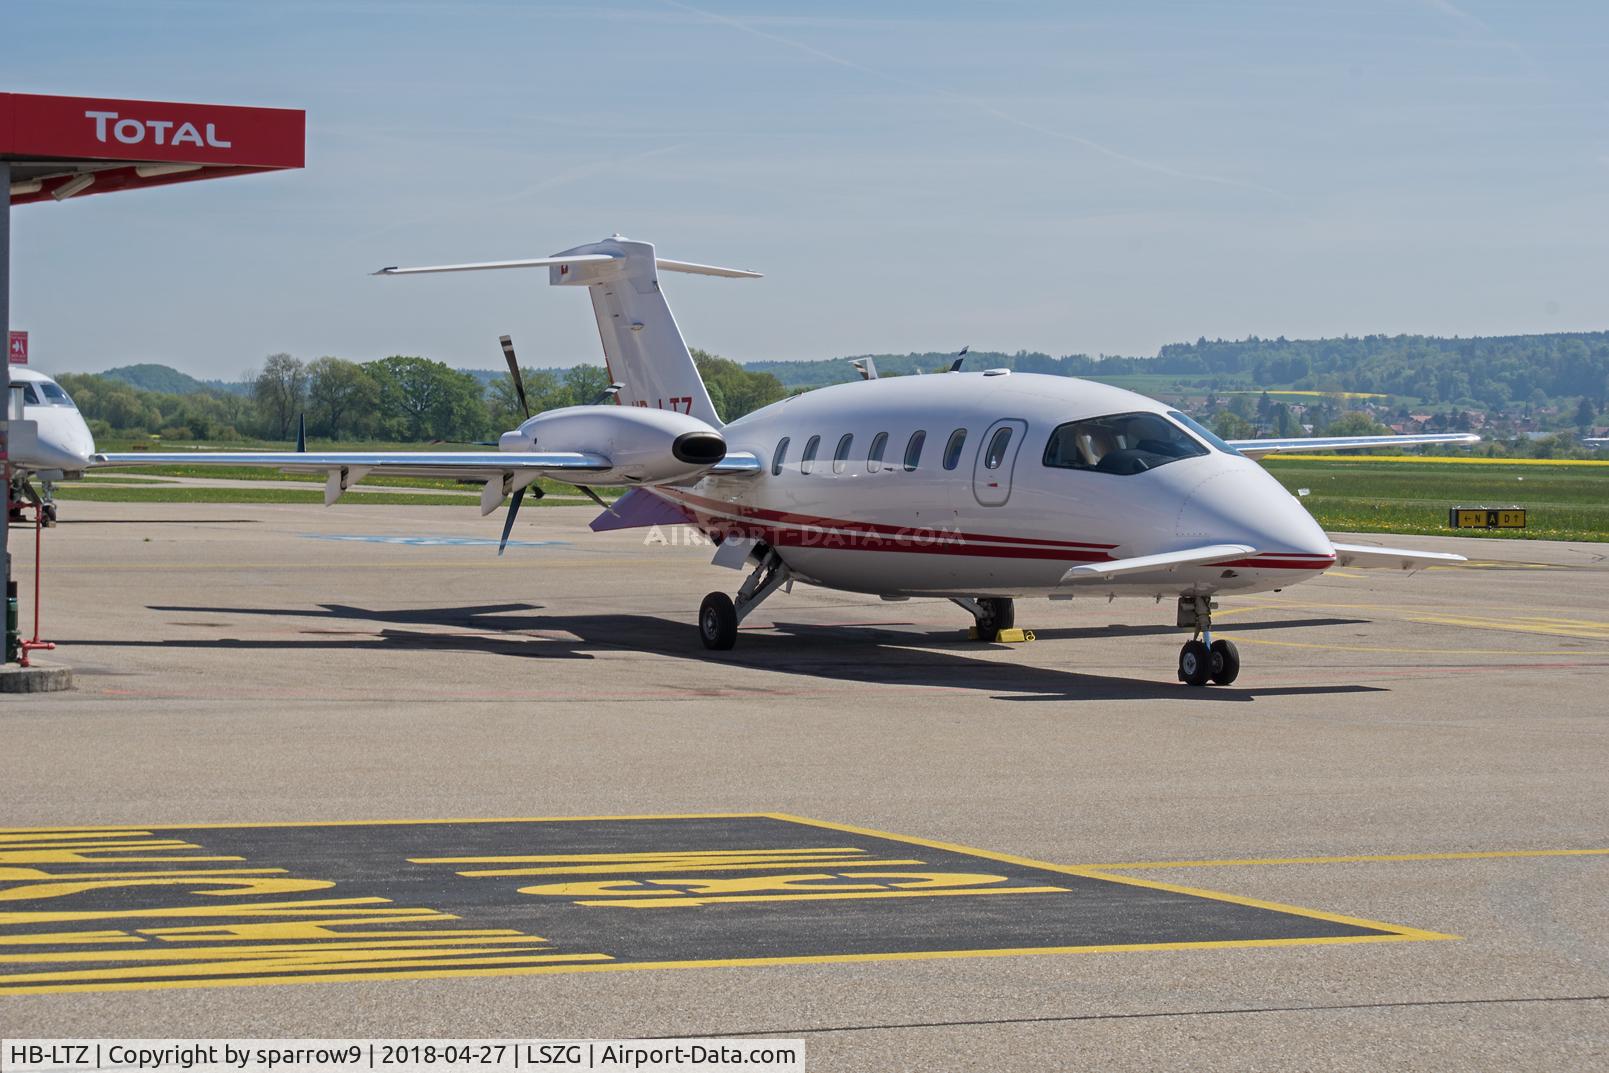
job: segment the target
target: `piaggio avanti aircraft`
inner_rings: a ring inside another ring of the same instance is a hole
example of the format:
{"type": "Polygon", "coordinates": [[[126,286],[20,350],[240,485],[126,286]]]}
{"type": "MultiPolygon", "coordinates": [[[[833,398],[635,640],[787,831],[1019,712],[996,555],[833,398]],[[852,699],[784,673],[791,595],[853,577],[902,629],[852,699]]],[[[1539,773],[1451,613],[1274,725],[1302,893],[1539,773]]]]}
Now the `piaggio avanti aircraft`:
{"type": "MultiPolygon", "coordinates": [[[[778,590],[799,582],[891,598],[946,597],[972,613],[978,639],[991,642],[1014,623],[1014,598],[1089,594],[1177,599],[1177,625],[1193,634],[1179,653],[1178,678],[1193,686],[1234,681],[1240,665],[1234,644],[1211,636],[1213,596],[1284,589],[1338,566],[1408,569],[1463,560],[1457,555],[1336,543],[1256,460],[1267,453],[1477,441],[1468,434],[1224,441],[1183,413],[1139,394],[1079,379],[990,370],[884,378],[863,367],[864,380],[794,395],[726,424],[715,411],[659,285],[660,271],[746,278],[759,273],[660,259],[651,244],[615,237],[540,259],[381,270],[386,275],[546,267],[551,285],[585,287],[590,294],[617,405],[574,406],[540,413],[500,437],[498,452],[280,452],[106,455],[111,465],[212,464],[327,473],[327,504],[370,473],[484,480],[483,515],[512,497],[503,529],[504,546],[523,498],[538,478],[631,489],[592,524],[596,531],[685,521],[718,540],[715,563],[750,571],[735,597],[710,592],[698,612],[699,635],[708,649],[731,649],[739,623],[778,590]]],[[[505,349],[522,401],[517,365],[505,338],[505,349]]]]}

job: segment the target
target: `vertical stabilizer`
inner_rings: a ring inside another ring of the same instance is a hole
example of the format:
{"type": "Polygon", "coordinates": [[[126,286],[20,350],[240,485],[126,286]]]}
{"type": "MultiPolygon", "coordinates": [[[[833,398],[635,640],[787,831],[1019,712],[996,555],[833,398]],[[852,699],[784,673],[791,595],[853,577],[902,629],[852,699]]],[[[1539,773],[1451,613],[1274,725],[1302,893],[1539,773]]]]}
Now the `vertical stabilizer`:
{"type": "Polygon", "coordinates": [[[616,237],[555,254],[549,267],[551,284],[588,286],[611,379],[624,385],[617,399],[622,404],[674,410],[700,419],[718,428],[722,425],[659,284],[660,265],[675,271],[697,271],[706,267],[656,261],[653,244],[616,237]],[[589,258],[568,264],[564,257],[589,258]]]}

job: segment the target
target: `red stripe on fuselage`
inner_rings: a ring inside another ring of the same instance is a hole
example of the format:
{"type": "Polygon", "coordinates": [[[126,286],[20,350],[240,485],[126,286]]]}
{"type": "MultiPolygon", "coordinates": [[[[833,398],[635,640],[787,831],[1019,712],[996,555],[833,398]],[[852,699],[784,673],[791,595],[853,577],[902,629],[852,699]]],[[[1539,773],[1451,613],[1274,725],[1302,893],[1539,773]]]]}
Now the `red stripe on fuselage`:
{"type": "MultiPolygon", "coordinates": [[[[654,487],[653,492],[670,495],[688,504],[748,518],[788,525],[847,530],[891,536],[896,536],[918,531],[919,527],[903,527],[794,513],[714,500],[677,489],[654,487]]],[[[1042,545],[1050,547],[1109,550],[1119,545],[1076,541],[953,532],[946,532],[946,537],[968,542],[1007,544],[1042,545]]]]}
{"type": "MultiPolygon", "coordinates": [[[[694,517],[695,524],[711,536],[739,535],[757,538],[779,547],[813,547],[842,551],[898,552],[1012,559],[1031,559],[1082,562],[1114,561],[1108,550],[1117,546],[956,533],[929,528],[898,527],[797,514],[723,502],[660,486],[647,490],[666,496],[694,517]]],[[[1334,565],[1334,558],[1320,558],[1294,553],[1271,553],[1209,565],[1214,568],[1281,569],[1323,571],[1334,565]]]]}

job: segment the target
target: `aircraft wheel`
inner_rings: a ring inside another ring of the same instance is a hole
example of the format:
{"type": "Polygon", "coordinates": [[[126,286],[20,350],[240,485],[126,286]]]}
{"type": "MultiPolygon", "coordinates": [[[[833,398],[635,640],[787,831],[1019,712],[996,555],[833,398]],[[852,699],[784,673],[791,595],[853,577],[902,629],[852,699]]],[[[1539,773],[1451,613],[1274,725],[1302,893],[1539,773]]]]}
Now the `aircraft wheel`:
{"type": "Polygon", "coordinates": [[[1014,601],[1009,598],[982,598],[978,601],[987,611],[985,618],[976,625],[978,641],[990,643],[997,641],[1000,631],[1014,627],[1014,601]]]}
{"type": "Polygon", "coordinates": [[[1240,669],[1240,659],[1237,647],[1229,640],[1216,640],[1211,644],[1209,656],[1209,676],[1213,683],[1226,686],[1232,684],[1238,676],[1240,669]]]}
{"type": "Polygon", "coordinates": [[[733,648],[737,637],[737,619],[733,601],[725,593],[713,592],[704,597],[699,616],[700,637],[704,646],[709,650],[725,651],[733,648]]]}
{"type": "Polygon", "coordinates": [[[56,505],[53,503],[45,505],[42,521],[43,527],[56,527],[58,518],[56,505]]]}
{"type": "Polygon", "coordinates": [[[1210,677],[1211,655],[1207,645],[1198,640],[1191,640],[1181,647],[1179,658],[1178,678],[1187,685],[1197,687],[1206,685],[1210,677]]]}

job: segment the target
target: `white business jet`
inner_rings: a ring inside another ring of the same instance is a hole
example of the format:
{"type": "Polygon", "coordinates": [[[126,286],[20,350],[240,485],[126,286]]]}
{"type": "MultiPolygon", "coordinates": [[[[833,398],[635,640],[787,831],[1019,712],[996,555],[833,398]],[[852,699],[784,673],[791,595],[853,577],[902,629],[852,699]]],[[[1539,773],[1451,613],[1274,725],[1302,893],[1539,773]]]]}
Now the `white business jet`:
{"type": "Polygon", "coordinates": [[[10,371],[11,393],[8,412],[11,418],[9,446],[12,480],[10,503],[32,502],[42,508],[44,524],[55,525],[56,509],[52,494],[54,482],[80,477],[90,464],[95,451],[93,436],[69,395],[51,377],[24,366],[13,366],[10,371]]]}
{"type": "MultiPolygon", "coordinates": [[[[1014,598],[1097,594],[1177,599],[1177,625],[1193,634],[1179,655],[1178,677],[1192,686],[1235,681],[1240,662],[1234,644],[1211,636],[1213,596],[1283,589],[1339,565],[1410,569],[1462,559],[1457,555],[1335,543],[1256,459],[1271,452],[1477,441],[1469,434],[1224,441],[1176,409],[1138,394],[1083,380],[1002,370],[878,378],[870,367],[863,380],[802,393],[725,424],[716,413],[660,288],[661,271],[750,278],[758,273],[659,259],[650,244],[615,237],[542,259],[380,270],[385,275],[545,267],[551,284],[587,288],[600,331],[616,404],[569,407],[529,417],[490,453],[307,452],[105,455],[106,464],[245,464],[327,474],[326,503],[370,473],[484,479],[483,515],[513,496],[502,533],[505,545],[523,495],[538,478],[632,489],[592,524],[598,530],[688,521],[719,541],[716,563],[751,571],[735,595],[709,593],[698,614],[699,634],[708,649],[731,649],[740,622],[773,593],[798,582],[898,599],[945,596],[972,613],[979,641],[993,641],[1014,623],[1014,598]]],[[[505,336],[505,349],[520,395],[518,369],[505,336]]]]}

